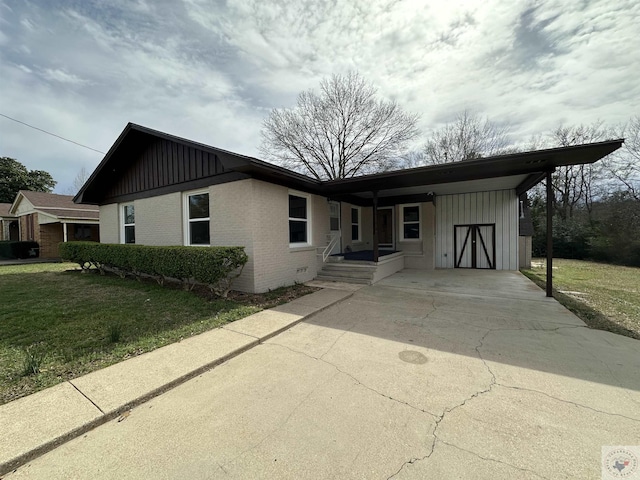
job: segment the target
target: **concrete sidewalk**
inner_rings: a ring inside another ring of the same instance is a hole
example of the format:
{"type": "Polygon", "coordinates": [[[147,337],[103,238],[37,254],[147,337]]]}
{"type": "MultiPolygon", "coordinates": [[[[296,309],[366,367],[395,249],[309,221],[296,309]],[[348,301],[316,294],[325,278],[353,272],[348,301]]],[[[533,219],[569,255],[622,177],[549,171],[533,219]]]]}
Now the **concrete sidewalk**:
{"type": "Polygon", "coordinates": [[[50,263],[62,263],[62,260],[59,258],[42,258],[36,257],[38,258],[16,259],[0,259],[0,266],[7,265],[25,265],[29,264],[50,263]]]}
{"type": "Polygon", "coordinates": [[[126,416],[130,409],[252,348],[318,312],[354,294],[354,285],[334,285],[275,308],[263,311],[218,328],[119,363],[0,406],[0,476],[69,440],[121,415],[126,416]]]}

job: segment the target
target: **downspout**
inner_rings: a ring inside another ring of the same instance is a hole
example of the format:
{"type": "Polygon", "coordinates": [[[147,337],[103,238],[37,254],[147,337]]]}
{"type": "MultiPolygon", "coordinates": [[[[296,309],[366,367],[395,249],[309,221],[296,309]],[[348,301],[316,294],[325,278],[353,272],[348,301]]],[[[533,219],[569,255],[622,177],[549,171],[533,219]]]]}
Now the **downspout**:
{"type": "Polygon", "coordinates": [[[553,226],[552,189],[552,175],[555,169],[551,169],[547,171],[546,178],[546,231],[547,237],[546,260],[546,297],[552,297],[553,283],[552,273],[553,265],[553,241],[552,230],[553,226]]]}
{"type": "Polygon", "coordinates": [[[378,192],[373,190],[373,219],[372,223],[373,227],[373,261],[378,263],[379,255],[379,250],[377,230],[377,220],[378,192]]]}

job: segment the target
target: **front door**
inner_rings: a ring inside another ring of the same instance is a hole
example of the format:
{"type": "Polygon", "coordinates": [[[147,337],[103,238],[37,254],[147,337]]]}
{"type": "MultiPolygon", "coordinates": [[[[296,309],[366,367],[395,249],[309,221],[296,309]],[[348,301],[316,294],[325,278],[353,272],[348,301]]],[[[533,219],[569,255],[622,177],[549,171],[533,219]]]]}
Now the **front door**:
{"type": "MultiPolygon", "coordinates": [[[[329,209],[330,231],[332,238],[337,235],[340,236],[340,203],[332,201],[329,204],[329,209]]],[[[335,245],[330,253],[332,254],[336,254],[341,252],[341,238],[335,245]]]]}
{"type": "Polygon", "coordinates": [[[393,211],[393,207],[383,207],[377,209],[376,226],[377,227],[378,243],[379,247],[386,248],[394,248],[394,242],[393,211]]]}
{"type": "Polygon", "coordinates": [[[9,228],[9,237],[8,239],[12,241],[18,241],[19,239],[19,230],[18,221],[11,221],[8,226],[9,228]]]}
{"type": "Polygon", "coordinates": [[[455,268],[496,269],[495,258],[495,224],[472,224],[470,225],[454,225],[454,250],[455,268]]]}

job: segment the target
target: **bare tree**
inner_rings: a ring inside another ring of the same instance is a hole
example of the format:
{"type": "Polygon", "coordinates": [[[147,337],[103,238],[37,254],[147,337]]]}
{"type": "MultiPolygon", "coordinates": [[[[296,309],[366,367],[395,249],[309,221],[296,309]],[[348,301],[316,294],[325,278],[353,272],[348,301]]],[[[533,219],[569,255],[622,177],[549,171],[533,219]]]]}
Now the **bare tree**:
{"type": "Polygon", "coordinates": [[[608,170],[614,178],[624,185],[627,194],[636,201],[640,202],[640,115],[632,116],[627,123],[618,128],[616,132],[618,137],[625,139],[622,149],[614,153],[611,157],[605,164],[608,170]]]}
{"type": "Polygon", "coordinates": [[[466,110],[459,114],[454,122],[434,132],[424,147],[424,152],[426,156],[426,162],[430,164],[440,164],[479,158],[487,156],[491,156],[509,152],[510,143],[508,137],[509,128],[492,123],[488,118],[482,118],[477,114],[466,110]]]}
{"type": "Polygon", "coordinates": [[[296,107],[291,109],[274,109],[263,123],[261,153],[269,160],[291,169],[302,171],[318,179],[337,179],[392,169],[399,163],[398,159],[409,142],[419,134],[416,125],[419,116],[406,113],[394,102],[376,99],[376,89],[355,73],[350,73],[345,76],[336,75],[321,81],[319,94],[311,90],[302,92],[298,97],[296,107]]]}
{"type": "Polygon", "coordinates": [[[401,167],[406,169],[418,167],[426,165],[426,156],[423,150],[411,150],[402,155],[400,162],[401,167]]]}
{"type": "Polygon", "coordinates": [[[82,166],[73,181],[72,186],[66,189],[65,193],[69,195],[73,195],[77,194],[89,177],[90,175],[85,166],[82,166]]]}
{"type": "MultiPolygon", "coordinates": [[[[557,168],[553,176],[554,204],[555,212],[564,220],[572,217],[574,210],[578,205],[586,207],[588,213],[591,214],[594,200],[607,193],[606,172],[602,163],[575,165],[557,168]]],[[[549,137],[550,146],[559,146],[563,147],[601,141],[611,137],[611,131],[603,125],[603,121],[597,121],[591,124],[566,127],[561,125],[553,131],[549,137]]]]}

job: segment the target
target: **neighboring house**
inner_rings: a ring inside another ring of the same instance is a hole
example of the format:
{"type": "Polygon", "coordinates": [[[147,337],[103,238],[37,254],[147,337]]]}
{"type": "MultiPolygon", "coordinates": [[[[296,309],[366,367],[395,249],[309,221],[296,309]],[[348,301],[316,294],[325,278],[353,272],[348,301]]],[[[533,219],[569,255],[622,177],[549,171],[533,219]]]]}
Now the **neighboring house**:
{"type": "Polygon", "coordinates": [[[0,241],[17,240],[19,237],[17,217],[9,213],[11,207],[11,203],[0,203],[0,241]]]}
{"type": "Polygon", "coordinates": [[[82,240],[99,241],[99,209],[93,205],[75,204],[71,196],[40,192],[26,191],[20,190],[8,212],[18,219],[18,239],[24,241],[36,241],[39,245],[39,256],[43,258],[59,258],[58,243],[65,241],[82,240]]]}
{"type": "Polygon", "coordinates": [[[100,206],[100,241],[107,243],[136,243],[148,245],[242,245],[250,259],[234,288],[250,292],[262,292],[281,286],[310,280],[329,267],[325,263],[327,253],[354,252],[375,267],[369,278],[373,282],[404,268],[484,268],[514,270],[519,269],[519,197],[546,177],[547,171],[559,166],[594,162],[620,147],[622,140],[506,155],[458,163],[423,167],[325,182],[255,159],[223,150],[129,123],[74,200],[100,206]]]}

